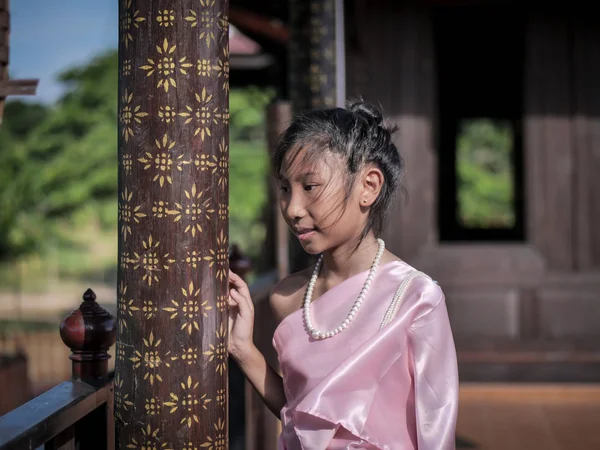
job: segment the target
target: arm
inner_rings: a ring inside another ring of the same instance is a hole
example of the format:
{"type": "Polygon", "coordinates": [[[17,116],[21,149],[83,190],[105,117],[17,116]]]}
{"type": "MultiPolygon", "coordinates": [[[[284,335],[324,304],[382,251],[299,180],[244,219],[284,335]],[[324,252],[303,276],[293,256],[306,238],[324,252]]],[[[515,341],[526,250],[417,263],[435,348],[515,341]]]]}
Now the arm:
{"type": "Polygon", "coordinates": [[[419,450],[455,450],[455,432],[458,404],[458,374],[456,352],[444,297],[440,289],[435,289],[440,296],[433,306],[413,323],[409,331],[409,340],[413,356],[414,370],[415,398],[417,437],[418,446],[419,450]]]}
{"type": "Polygon", "coordinates": [[[280,418],[280,412],[286,402],[282,379],[266,361],[261,352],[255,346],[251,346],[243,355],[232,355],[249,381],[268,407],[276,417],[280,418]]]}
{"type": "Polygon", "coordinates": [[[269,409],[279,418],[281,409],[285,406],[286,399],[282,379],[266,361],[264,357],[256,347],[253,341],[254,307],[247,285],[240,277],[231,272],[229,277],[231,289],[229,299],[229,352],[254,388],[261,397],[269,409]]]}

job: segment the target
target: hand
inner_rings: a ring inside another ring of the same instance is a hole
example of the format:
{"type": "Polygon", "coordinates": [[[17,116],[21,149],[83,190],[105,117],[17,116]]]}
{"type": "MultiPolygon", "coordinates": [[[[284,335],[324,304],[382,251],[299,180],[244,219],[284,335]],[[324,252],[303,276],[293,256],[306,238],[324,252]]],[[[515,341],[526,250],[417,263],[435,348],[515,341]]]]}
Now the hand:
{"type": "Polygon", "coordinates": [[[230,294],[228,299],[229,311],[228,323],[229,327],[229,353],[236,358],[241,358],[244,354],[252,349],[253,344],[254,307],[247,284],[237,275],[230,270],[229,273],[229,280],[230,294]]]}

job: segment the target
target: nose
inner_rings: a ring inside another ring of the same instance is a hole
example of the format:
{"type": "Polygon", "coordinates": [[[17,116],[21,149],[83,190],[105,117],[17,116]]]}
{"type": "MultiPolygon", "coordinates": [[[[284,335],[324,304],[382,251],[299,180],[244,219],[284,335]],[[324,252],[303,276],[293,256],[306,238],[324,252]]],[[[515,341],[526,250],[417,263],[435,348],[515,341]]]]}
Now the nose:
{"type": "Polygon", "coordinates": [[[301,195],[298,195],[293,193],[289,193],[281,198],[281,204],[282,212],[288,221],[298,221],[306,216],[307,212],[303,201],[302,200],[301,195]]]}

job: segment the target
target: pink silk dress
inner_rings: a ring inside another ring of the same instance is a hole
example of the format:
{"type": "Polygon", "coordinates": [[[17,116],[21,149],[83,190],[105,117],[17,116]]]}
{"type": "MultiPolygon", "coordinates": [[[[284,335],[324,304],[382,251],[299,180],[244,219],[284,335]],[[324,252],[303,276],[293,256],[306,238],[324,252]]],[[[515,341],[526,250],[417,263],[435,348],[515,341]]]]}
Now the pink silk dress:
{"type": "MultiPolygon", "coordinates": [[[[281,412],[282,430],[279,440],[279,450],[335,450],[339,449],[392,450],[455,450],[455,431],[458,402],[458,375],[456,353],[443,292],[436,282],[423,273],[413,277],[404,290],[401,303],[393,319],[379,329],[396,291],[406,277],[415,270],[404,262],[396,261],[379,266],[368,294],[353,322],[337,336],[323,340],[315,340],[306,332],[301,309],[282,319],[274,334],[273,344],[277,352],[287,401],[281,412]]],[[[349,312],[369,273],[363,272],[344,281],[313,301],[311,310],[314,325],[323,332],[337,327],[349,312]]]]}

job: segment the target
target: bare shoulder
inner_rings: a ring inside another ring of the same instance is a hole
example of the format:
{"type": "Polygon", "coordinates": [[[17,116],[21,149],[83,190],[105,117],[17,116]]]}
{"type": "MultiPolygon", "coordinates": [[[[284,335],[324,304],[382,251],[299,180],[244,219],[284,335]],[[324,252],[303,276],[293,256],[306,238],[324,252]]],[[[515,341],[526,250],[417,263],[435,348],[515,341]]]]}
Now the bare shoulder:
{"type": "Polygon", "coordinates": [[[288,315],[299,309],[302,305],[302,301],[305,289],[310,279],[312,268],[309,268],[303,270],[290,275],[278,282],[272,289],[270,297],[270,306],[278,322],[282,320],[288,315]]]}

